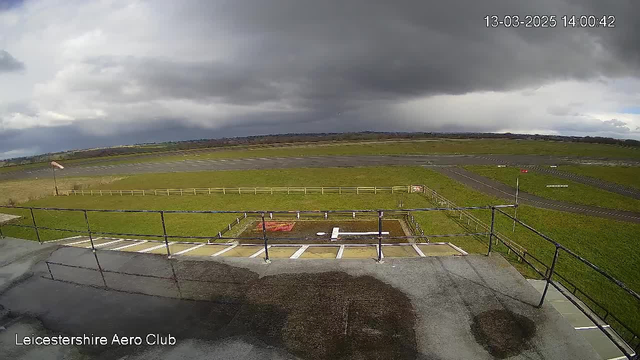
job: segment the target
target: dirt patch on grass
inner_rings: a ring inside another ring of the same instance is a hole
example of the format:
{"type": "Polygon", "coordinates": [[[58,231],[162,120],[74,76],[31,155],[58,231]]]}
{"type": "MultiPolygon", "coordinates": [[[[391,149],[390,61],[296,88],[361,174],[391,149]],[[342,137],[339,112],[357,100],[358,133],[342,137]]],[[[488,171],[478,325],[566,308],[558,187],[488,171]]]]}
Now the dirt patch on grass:
{"type": "MultiPolygon", "coordinates": [[[[377,243],[377,235],[356,236],[342,235],[335,241],[330,240],[333,227],[338,227],[341,232],[378,232],[378,220],[298,220],[296,221],[285,221],[293,225],[289,231],[267,231],[267,236],[270,243],[332,243],[336,244],[353,243],[377,243]],[[316,234],[320,232],[325,233],[321,237],[316,234]]],[[[404,239],[393,239],[389,237],[400,237],[407,236],[400,220],[394,219],[383,220],[383,232],[389,232],[389,235],[384,235],[383,242],[388,243],[408,242],[410,240],[404,239]]],[[[240,239],[240,243],[262,243],[262,228],[260,222],[256,221],[253,225],[248,226],[239,236],[241,238],[260,238],[256,240],[240,239]]]]}
{"type": "Polygon", "coordinates": [[[482,313],[474,317],[471,329],[478,343],[482,345],[493,356],[502,359],[516,355],[529,348],[529,340],[535,335],[536,329],[535,323],[526,317],[514,313],[507,310],[491,310],[482,313]]]}

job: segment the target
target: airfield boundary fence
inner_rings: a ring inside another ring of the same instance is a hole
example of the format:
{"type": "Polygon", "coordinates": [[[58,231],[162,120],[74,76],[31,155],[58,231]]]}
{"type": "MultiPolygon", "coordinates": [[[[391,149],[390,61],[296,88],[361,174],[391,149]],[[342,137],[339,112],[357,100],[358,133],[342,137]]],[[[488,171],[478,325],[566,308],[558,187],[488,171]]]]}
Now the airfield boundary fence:
{"type": "Polygon", "coordinates": [[[409,193],[413,191],[411,185],[403,185],[399,186],[384,186],[380,187],[376,186],[340,187],[305,187],[301,186],[281,187],[232,187],[202,188],[168,189],[150,189],[128,190],[67,190],[60,193],[64,195],[97,196],[172,196],[199,195],[222,194],[356,194],[409,193]]]}
{"type": "MultiPolygon", "coordinates": [[[[24,209],[29,211],[32,225],[18,224],[8,224],[0,225],[0,237],[2,237],[2,226],[12,226],[33,229],[38,240],[42,243],[38,230],[49,230],[87,234],[91,243],[91,247],[95,254],[96,248],[93,242],[93,235],[146,237],[164,239],[167,256],[171,258],[169,239],[192,239],[209,240],[217,236],[184,236],[168,235],[165,220],[165,214],[237,214],[236,225],[241,217],[251,216],[259,218],[262,223],[262,236],[255,239],[264,241],[264,259],[269,262],[269,240],[279,240],[275,237],[267,238],[266,221],[275,214],[298,216],[302,214],[326,217],[333,215],[351,215],[360,214],[378,217],[378,260],[382,261],[383,217],[387,214],[404,214],[417,223],[412,213],[434,211],[444,211],[456,216],[459,221],[466,220],[467,226],[472,226],[489,231],[460,234],[454,236],[489,236],[487,256],[494,250],[494,245],[502,244],[517,257],[529,266],[547,282],[538,307],[543,305],[549,285],[553,286],[584,312],[587,317],[630,359],[636,358],[640,346],[640,336],[616,315],[565,277],[557,272],[556,266],[561,252],[582,263],[619,288],[640,308],[640,296],[626,285],[587,260],[527,224],[505,212],[504,208],[515,208],[517,205],[508,205],[459,207],[428,187],[419,185],[412,185],[410,191],[424,194],[443,207],[403,209],[367,210],[316,210],[294,211],[226,211],[146,210],[76,209],[24,207],[0,205],[0,208],[24,209]],[[162,225],[163,234],[139,234],[93,231],[89,221],[89,213],[145,213],[158,214],[162,225]],[[552,263],[547,265],[495,229],[496,212],[500,215],[505,216],[534,233],[555,247],[555,251],[552,263]],[[84,216],[86,231],[38,226],[34,210],[81,212],[84,216]],[[491,224],[486,224],[468,212],[472,210],[491,210],[491,224]],[[610,334],[598,320],[610,323],[615,335],[610,334]],[[580,304],[572,298],[563,284],[574,288],[570,292],[584,304],[580,304]],[[620,344],[616,336],[623,340],[629,347],[620,344]],[[592,313],[585,310],[585,304],[592,313]]],[[[405,237],[410,239],[425,237],[423,233],[405,237]]],[[[233,228],[231,223],[227,229],[233,228]]]]}

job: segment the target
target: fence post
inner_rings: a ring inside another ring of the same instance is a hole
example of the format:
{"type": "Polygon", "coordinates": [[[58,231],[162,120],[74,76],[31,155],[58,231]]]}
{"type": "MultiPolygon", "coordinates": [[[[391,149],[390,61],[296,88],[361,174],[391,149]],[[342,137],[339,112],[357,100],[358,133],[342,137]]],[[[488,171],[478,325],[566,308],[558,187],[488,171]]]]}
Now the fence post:
{"type": "Polygon", "coordinates": [[[495,213],[495,208],[493,207],[491,207],[492,213],[491,219],[491,223],[489,239],[489,244],[487,256],[491,253],[492,247],[492,240],[494,235],[494,231],[495,213]]]}
{"type": "Polygon", "coordinates": [[[39,231],[35,220],[34,211],[33,213],[33,208],[30,208],[30,212],[32,217],[32,221],[36,234],[38,240],[40,244],[42,244],[41,237],[40,239],[39,231]]]}
{"type": "Polygon", "coordinates": [[[124,195],[123,194],[122,190],[120,190],[120,196],[124,195]]]}
{"type": "Polygon", "coordinates": [[[553,261],[551,265],[549,273],[547,277],[547,281],[539,304],[538,305],[539,308],[542,307],[544,300],[548,290],[549,284],[553,281],[552,278],[554,270],[559,254],[559,247],[556,245],[553,261]]]}
{"type": "Polygon", "coordinates": [[[265,215],[264,213],[261,213],[262,223],[262,227],[264,243],[265,255],[265,261],[266,263],[270,263],[268,252],[268,242],[266,230],[265,215]]]}
{"type": "Polygon", "coordinates": [[[378,263],[382,263],[382,227],[383,227],[382,223],[383,213],[382,211],[378,211],[378,260],[377,258],[378,263]]]}
{"type": "Polygon", "coordinates": [[[226,190],[223,186],[223,194],[226,194],[226,190]]]}
{"type": "Polygon", "coordinates": [[[172,258],[171,257],[170,249],[169,248],[168,239],[165,222],[164,215],[164,211],[160,211],[161,219],[162,223],[163,233],[165,244],[167,252],[168,259],[172,258]]]}
{"type": "Polygon", "coordinates": [[[53,276],[52,272],[50,268],[49,262],[47,261],[45,261],[46,264],[48,269],[49,275],[50,273],[51,280],[55,280],[53,276]]]}
{"type": "Polygon", "coordinates": [[[83,210],[85,221],[87,228],[88,235],[90,240],[92,251],[94,254],[96,251],[92,237],[92,233],[88,219],[88,215],[86,210],[83,210]]]}
{"type": "Polygon", "coordinates": [[[4,239],[3,233],[2,232],[2,225],[0,222],[0,239],[4,239]]]}

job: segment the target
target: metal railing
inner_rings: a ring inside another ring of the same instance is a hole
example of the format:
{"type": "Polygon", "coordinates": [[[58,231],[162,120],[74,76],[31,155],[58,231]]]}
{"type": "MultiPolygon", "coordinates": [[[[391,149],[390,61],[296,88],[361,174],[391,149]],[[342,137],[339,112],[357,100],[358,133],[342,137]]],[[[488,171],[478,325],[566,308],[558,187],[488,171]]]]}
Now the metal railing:
{"type": "MultiPolygon", "coordinates": [[[[558,273],[555,268],[561,250],[591,268],[631,296],[640,308],[640,296],[626,285],[605,272],[587,260],[528,225],[505,212],[503,208],[515,208],[515,205],[479,206],[459,207],[425,186],[419,192],[430,196],[446,207],[418,208],[413,209],[355,210],[324,210],[268,211],[264,210],[250,211],[182,210],[124,210],[102,209],[77,209],[26,207],[0,205],[0,208],[23,209],[29,212],[32,225],[18,224],[5,224],[0,226],[0,237],[2,237],[2,226],[19,227],[33,229],[39,242],[43,242],[40,235],[40,230],[48,230],[88,234],[94,256],[97,248],[92,240],[94,235],[150,237],[163,239],[168,258],[172,258],[168,239],[202,239],[209,240],[217,236],[204,236],[168,235],[164,214],[234,214],[259,217],[262,225],[262,236],[251,240],[261,240],[264,244],[264,259],[269,262],[269,241],[280,240],[275,237],[267,238],[266,219],[278,214],[298,217],[302,214],[313,214],[326,218],[331,214],[339,214],[355,216],[355,214],[367,214],[376,218],[378,223],[378,252],[377,259],[382,262],[383,219],[386,214],[397,214],[413,217],[413,212],[444,211],[460,214],[459,221],[466,217],[469,227],[473,221],[476,228],[488,228],[488,232],[458,234],[454,236],[489,235],[488,254],[493,250],[494,239],[503,244],[538,274],[547,281],[538,307],[543,305],[549,285],[553,286],[565,295],[565,290],[554,281],[554,275],[574,287],[573,293],[587,294],[558,273]],[[162,227],[162,234],[138,234],[96,231],[92,229],[89,219],[89,213],[146,213],[159,215],[162,227]],[[552,263],[548,265],[528,252],[495,229],[495,219],[496,211],[528,229],[556,247],[552,263]],[[33,210],[79,212],[83,214],[86,231],[39,226],[33,210]],[[491,222],[488,226],[467,211],[472,210],[491,210],[491,222]],[[538,266],[534,265],[531,261],[535,261],[538,266]],[[544,273],[539,267],[544,267],[544,273]]],[[[637,356],[640,345],[640,337],[628,326],[623,323],[606,308],[589,297],[589,299],[606,311],[603,321],[610,317],[616,320],[629,335],[620,335],[620,326],[612,327],[616,332],[636,353],[632,354],[613,337],[592,315],[587,312],[568,295],[567,298],[582,310],[614,343],[627,357],[637,356]]],[[[404,237],[410,239],[426,237],[423,233],[404,237]]],[[[224,238],[219,232],[217,238],[224,238]]],[[[411,191],[416,190],[416,186],[412,186],[411,191]]],[[[237,216],[236,224],[240,222],[237,216]]],[[[297,240],[288,237],[287,240],[297,240]]],[[[597,311],[593,312],[600,317],[597,311]]],[[[234,226],[230,224],[228,229],[234,226]]]]}
{"type": "Polygon", "coordinates": [[[340,187],[231,187],[172,189],[111,190],[107,189],[102,190],[65,190],[61,191],[61,195],[102,196],[173,196],[198,195],[223,194],[356,194],[409,193],[413,191],[411,185],[401,185],[399,186],[384,186],[380,187],[376,186],[340,187]]]}
{"type": "Polygon", "coordinates": [[[548,265],[530,254],[526,253],[522,254],[513,249],[514,253],[519,257],[546,281],[545,287],[541,298],[538,307],[542,306],[550,285],[554,287],[587,316],[614,344],[628,359],[637,359],[640,348],[640,336],[603,306],[571,282],[557,272],[556,267],[561,252],[568,254],[574,259],[584,264],[630,295],[633,301],[637,302],[637,308],[640,308],[640,295],[625,284],[607,273],[594,264],[537,230],[499,208],[493,207],[492,214],[491,231],[488,254],[492,252],[493,238],[508,248],[513,244],[494,231],[495,217],[496,212],[514,221],[550,243],[555,247],[552,263],[548,265]],[[582,302],[591,311],[586,311],[581,304],[572,297],[563,286],[561,286],[553,280],[554,275],[573,287],[571,294],[576,295],[580,293],[605,312],[605,316],[601,316],[597,310],[582,302]],[[619,344],[620,340],[615,338],[599,321],[605,322],[610,316],[617,322],[610,327],[625,344],[619,344]],[[527,255],[538,264],[544,266],[544,273],[527,259],[527,255]],[[632,352],[624,345],[628,345],[632,352]]]}

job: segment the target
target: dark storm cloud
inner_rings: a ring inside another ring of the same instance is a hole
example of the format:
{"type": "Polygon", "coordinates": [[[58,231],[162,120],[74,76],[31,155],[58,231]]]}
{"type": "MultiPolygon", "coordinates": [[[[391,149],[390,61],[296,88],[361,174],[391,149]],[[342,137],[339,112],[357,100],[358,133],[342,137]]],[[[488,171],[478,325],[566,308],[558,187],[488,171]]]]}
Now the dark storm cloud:
{"type": "MultiPolygon", "coordinates": [[[[217,99],[230,104],[248,104],[282,100],[316,111],[332,113],[360,106],[369,101],[392,100],[436,94],[460,94],[474,91],[515,89],[563,79],[589,79],[601,76],[636,76],[640,70],[637,54],[640,48],[638,20],[633,14],[640,13],[640,1],[603,2],[594,0],[486,1],[339,1],[266,0],[262,1],[188,2],[175,13],[175,18],[204,32],[226,36],[232,49],[223,62],[191,62],[149,58],[100,58],[88,60],[98,73],[102,67],[124,66],[126,76],[102,88],[101,96],[107,96],[114,101],[136,101],[153,98],[170,98],[204,100],[217,99]],[[554,29],[487,29],[483,17],[492,14],[545,14],[558,16],[559,25],[554,29]],[[612,14],[617,18],[615,29],[567,29],[562,27],[559,17],[564,14],[612,14]],[[139,95],[122,94],[123,82],[134,80],[144,91],[139,95]]],[[[95,84],[76,84],[76,89],[95,88],[95,84]]]]}
{"type": "MultiPolygon", "coordinates": [[[[192,44],[193,54],[167,53],[165,57],[149,56],[146,51],[128,56],[109,56],[108,46],[99,55],[74,59],[74,65],[82,64],[87,73],[72,73],[53,88],[84,96],[77,102],[83,105],[93,102],[109,116],[102,125],[80,120],[74,125],[55,128],[23,130],[1,140],[5,149],[19,148],[20,142],[41,142],[44,150],[101,146],[148,141],[287,132],[373,130],[496,131],[496,125],[478,123],[471,119],[451,124],[426,120],[417,128],[411,123],[394,124],[393,105],[419,97],[443,94],[462,94],[479,91],[510,91],[561,81],[640,76],[640,0],[483,0],[412,1],[364,0],[342,1],[320,0],[197,1],[156,3],[153,16],[166,20],[166,27],[176,28],[176,38],[157,38],[156,42],[171,41],[192,44]],[[175,100],[197,105],[218,104],[260,108],[265,102],[289,105],[287,110],[242,113],[218,124],[213,116],[208,123],[193,123],[189,112],[164,121],[164,114],[148,114],[148,107],[136,114],[132,109],[141,104],[161,105],[165,100],[175,100]],[[556,15],[559,25],[553,29],[490,29],[485,27],[485,15],[556,15]],[[615,29],[564,29],[560,17],[566,15],[612,15],[616,17],[615,29]],[[119,128],[126,121],[136,124],[104,136],[82,136],[84,126],[119,128]],[[49,138],[43,135],[51,132],[60,133],[59,137],[49,138]]],[[[619,125],[598,121],[572,123],[554,131],[623,131],[619,125]]],[[[581,116],[581,105],[539,104],[552,116],[581,116]]]]}
{"type": "Polygon", "coordinates": [[[0,73],[7,72],[14,72],[23,70],[25,67],[23,63],[16,59],[9,53],[5,50],[0,50],[0,73]]]}

